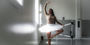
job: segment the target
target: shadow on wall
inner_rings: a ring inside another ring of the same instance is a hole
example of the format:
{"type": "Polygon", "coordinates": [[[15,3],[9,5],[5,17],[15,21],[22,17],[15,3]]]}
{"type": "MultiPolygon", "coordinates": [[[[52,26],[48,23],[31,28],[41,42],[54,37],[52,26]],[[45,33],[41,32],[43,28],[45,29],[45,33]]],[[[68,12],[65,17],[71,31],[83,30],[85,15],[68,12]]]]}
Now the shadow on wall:
{"type": "MultiPolygon", "coordinates": [[[[31,13],[33,15],[32,12],[29,12],[29,14],[25,15],[23,14],[23,9],[22,8],[17,8],[7,0],[0,0],[0,45],[34,45],[35,43],[32,43],[36,41],[36,38],[35,35],[36,35],[36,32],[35,31],[31,33],[28,33],[28,34],[18,34],[18,33],[13,33],[13,32],[8,31],[9,29],[6,28],[10,25],[11,25],[11,24],[14,25],[14,24],[23,24],[23,25],[18,25],[18,26],[16,26],[17,28],[15,31],[18,29],[19,32],[22,31],[23,29],[27,29],[27,27],[26,26],[28,22],[30,24],[30,23],[33,24],[34,22],[30,19],[31,16],[29,15],[31,13]],[[25,23],[24,25],[23,23],[25,23]],[[20,28],[22,28],[20,29],[20,28]],[[26,25],[25,25],[26,24],[26,25]],[[26,27],[26,28],[25,27],[26,27]]],[[[13,27],[15,29],[15,26],[14,27],[12,26],[11,27],[13,27]]],[[[32,2],[33,0],[32,1],[30,0],[32,2]]],[[[27,25],[30,26],[30,25],[27,25]]],[[[26,30],[23,30],[26,31],[26,30]]],[[[30,30],[28,29],[28,30],[30,30]]],[[[27,31],[27,32],[29,32],[27,31]]],[[[31,10],[32,11],[32,10],[31,10]]]]}
{"type": "Polygon", "coordinates": [[[82,38],[89,38],[90,36],[90,32],[89,34],[90,30],[90,20],[82,20],[82,38]]]}

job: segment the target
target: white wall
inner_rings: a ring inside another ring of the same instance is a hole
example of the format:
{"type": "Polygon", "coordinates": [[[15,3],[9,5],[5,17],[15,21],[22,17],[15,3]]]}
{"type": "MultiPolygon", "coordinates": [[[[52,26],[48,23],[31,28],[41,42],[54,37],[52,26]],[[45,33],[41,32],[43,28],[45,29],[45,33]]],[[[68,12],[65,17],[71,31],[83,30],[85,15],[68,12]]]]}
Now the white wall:
{"type": "Polygon", "coordinates": [[[90,0],[82,0],[80,1],[81,3],[81,9],[80,7],[81,11],[79,12],[81,12],[82,24],[82,37],[85,38],[90,38],[90,8],[89,3],[90,5],[90,0]]]}
{"type": "MultiPolygon", "coordinates": [[[[48,4],[47,9],[47,13],[50,7],[51,8],[54,10],[55,16],[56,16],[58,20],[62,20],[62,17],[65,17],[65,20],[76,20],[77,11],[76,0],[50,0],[50,4],[48,4]]],[[[44,14],[41,15],[43,15],[42,18],[42,23],[45,24],[46,22],[44,14]]],[[[47,0],[41,0],[42,7],[44,7],[44,5],[46,1],[47,0]]],[[[42,11],[42,13],[43,13],[43,12],[42,11]]]]}
{"type": "MultiPolygon", "coordinates": [[[[24,26],[24,24],[32,24],[34,27],[34,20],[33,22],[34,18],[34,0],[25,0],[25,6],[27,7],[21,8],[22,7],[18,8],[17,5],[12,4],[9,0],[0,0],[0,45],[38,45],[36,44],[35,44],[37,40],[36,34],[35,30],[34,32],[26,33],[27,31],[25,33],[21,32],[24,30],[20,31],[20,32],[19,34],[18,30],[15,32],[9,31],[11,30],[7,28],[8,26],[16,24],[22,24],[20,25],[24,26]]],[[[18,27],[17,25],[16,27],[18,27]]],[[[22,27],[21,29],[23,29],[22,27]]]]}
{"type": "Polygon", "coordinates": [[[52,8],[53,8],[56,16],[58,17],[56,18],[62,19],[62,17],[65,17],[67,21],[68,20],[75,20],[76,13],[74,12],[76,11],[75,8],[75,0],[51,0],[51,4],[49,5],[51,9],[52,8]]]}
{"type": "Polygon", "coordinates": [[[90,8],[89,3],[90,5],[90,0],[81,0],[81,15],[83,20],[90,20],[90,8]]]}
{"type": "MultiPolygon", "coordinates": [[[[53,9],[56,16],[59,20],[62,20],[62,17],[65,17],[67,21],[68,20],[75,20],[76,12],[75,4],[75,0],[50,0],[50,4],[47,6],[47,10],[48,12],[49,8],[52,8],[53,9]]],[[[41,2],[44,4],[45,2],[45,0],[41,2]]]]}

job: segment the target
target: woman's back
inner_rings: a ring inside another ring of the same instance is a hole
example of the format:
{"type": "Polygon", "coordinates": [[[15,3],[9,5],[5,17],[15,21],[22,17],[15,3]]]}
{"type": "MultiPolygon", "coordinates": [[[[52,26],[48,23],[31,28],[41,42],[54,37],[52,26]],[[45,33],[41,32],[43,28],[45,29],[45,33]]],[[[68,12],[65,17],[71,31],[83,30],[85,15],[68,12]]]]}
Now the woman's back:
{"type": "Polygon", "coordinates": [[[55,24],[55,16],[48,15],[47,17],[46,15],[47,23],[50,24],[55,24]]]}

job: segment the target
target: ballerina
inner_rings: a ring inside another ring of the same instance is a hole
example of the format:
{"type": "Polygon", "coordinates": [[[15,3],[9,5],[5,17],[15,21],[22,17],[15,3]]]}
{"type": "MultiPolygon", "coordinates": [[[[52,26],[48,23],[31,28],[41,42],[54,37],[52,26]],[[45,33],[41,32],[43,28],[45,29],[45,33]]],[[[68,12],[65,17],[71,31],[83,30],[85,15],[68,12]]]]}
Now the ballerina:
{"type": "Polygon", "coordinates": [[[64,25],[59,22],[56,17],[52,8],[49,9],[47,13],[46,8],[49,3],[50,2],[46,2],[44,6],[44,12],[47,20],[47,24],[39,28],[40,31],[42,32],[46,32],[47,33],[48,41],[48,45],[51,45],[51,39],[57,35],[63,32],[64,31],[63,28],[64,25]],[[51,32],[53,31],[57,31],[55,32],[57,33],[52,35],[51,32]],[[56,23],[57,23],[57,24],[56,25],[56,23]]]}

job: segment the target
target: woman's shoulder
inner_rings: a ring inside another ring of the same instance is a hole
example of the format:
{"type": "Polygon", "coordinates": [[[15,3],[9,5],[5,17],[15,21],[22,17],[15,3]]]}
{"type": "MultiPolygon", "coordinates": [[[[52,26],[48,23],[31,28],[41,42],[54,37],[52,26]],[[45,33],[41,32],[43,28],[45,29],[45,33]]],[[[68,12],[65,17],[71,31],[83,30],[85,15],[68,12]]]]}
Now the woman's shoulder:
{"type": "Polygon", "coordinates": [[[46,15],[46,17],[49,17],[49,15],[46,15]]]}

